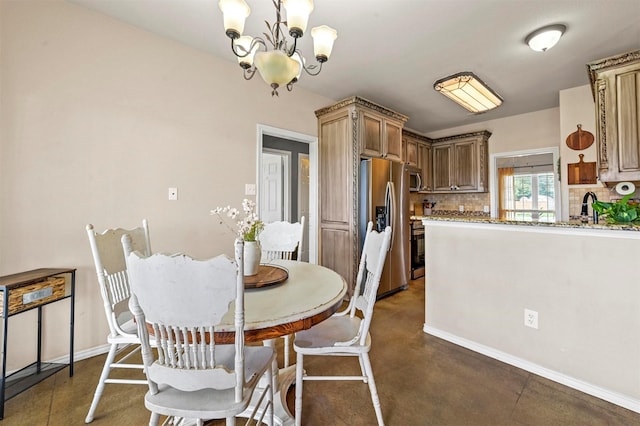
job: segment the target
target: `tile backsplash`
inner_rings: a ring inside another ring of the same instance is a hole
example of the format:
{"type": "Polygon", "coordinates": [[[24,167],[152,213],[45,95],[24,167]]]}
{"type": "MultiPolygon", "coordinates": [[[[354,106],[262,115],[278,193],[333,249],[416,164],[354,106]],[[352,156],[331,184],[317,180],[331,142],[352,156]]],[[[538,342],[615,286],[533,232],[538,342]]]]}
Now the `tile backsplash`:
{"type": "Polygon", "coordinates": [[[464,211],[470,213],[475,212],[482,213],[485,206],[490,207],[490,193],[466,193],[436,194],[411,193],[410,198],[411,205],[410,210],[413,210],[414,203],[422,203],[426,201],[436,203],[434,210],[459,211],[460,206],[464,206],[464,211]]]}
{"type": "MultiPolygon", "coordinates": [[[[598,200],[607,202],[619,200],[623,197],[616,192],[614,187],[610,188],[606,187],[598,186],[596,187],[589,187],[573,188],[569,187],[569,214],[570,218],[578,219],[580,216],[582,205],[582,201],[585,194],[590,191],[595,193],[598,200]]],[[[640,190],[637,190],[632,197],[634,199],[640,199],[640,190]]],[[[590,205],[588,211],[591,217],[592,210],[590,205]]],[[[591,203],[590,198],[588,203],[591,203]]]]}
{"type": "MultiPolygon", "coordinates": [[[[490,207],[490,193],[462,193],[440,194],[410,193],[410,209],[413,213],[414,204],[427,201],[436,203],[433,210],[435,215],[439,211],[445,211],[451,213],[459,212],[459,207],[464,205],[464,213],[472,215],[474,214],[482,214],[485,206],[490,207]]],[[[569,187],[569,215],[570,219],[578,219],[580,216],[583,198],[586,192],[594,192],[598,200],[608,202],[620,199],[622,196],[616,193],[615,188],[609,188],[601,186],[595,186],[593,187],[585,187],[575,188],[569,187]]],[[[640,200],[640,189],[637,189],[632,198],[640,200]]],[[[589,215],[591,215],[591,207],[589,207],[589,215]]]]}

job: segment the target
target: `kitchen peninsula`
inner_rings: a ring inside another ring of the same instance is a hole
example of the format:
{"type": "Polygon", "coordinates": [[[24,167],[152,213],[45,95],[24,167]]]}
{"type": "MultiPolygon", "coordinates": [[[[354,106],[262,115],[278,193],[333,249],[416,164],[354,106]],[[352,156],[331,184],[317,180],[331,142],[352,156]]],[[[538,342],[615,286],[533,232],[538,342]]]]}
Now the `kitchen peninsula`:
{"type": "Polygon", "coordinates": [[[598,224],[509,222],[493,219],[424,217],[426,254],[426,305],[425,332],[532,372],[640,413],[640,282],[638,278],[638,260],[640,253],[640,227],[598,224]]]}

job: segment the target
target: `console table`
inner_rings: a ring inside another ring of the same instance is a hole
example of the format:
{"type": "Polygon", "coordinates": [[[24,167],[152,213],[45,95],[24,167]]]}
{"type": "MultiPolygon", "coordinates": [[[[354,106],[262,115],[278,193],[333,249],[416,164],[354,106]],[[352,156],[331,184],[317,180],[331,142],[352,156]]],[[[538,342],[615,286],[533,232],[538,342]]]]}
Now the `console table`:
{"type": "Polygon", "coordinates": [[[4,419],[4,402],[69,365],[69,376],[73,376],[74,311],[75,297],[75,269],[42,268],[15,274],[0,277],[0,302],[1,310],[0,315],[3,320],[2,368],[0,382],[0,419],[4,419]],[[42,339],[42,307],[56,301],[71,298],[70,307],[70,336],[69,363],[49,363],[41,361],[42,339]],[[37,322],[37,358],[35,362],[7,376],[6,371],[8,324],[8,317],[36,308],[38,309],[37,322]]]}

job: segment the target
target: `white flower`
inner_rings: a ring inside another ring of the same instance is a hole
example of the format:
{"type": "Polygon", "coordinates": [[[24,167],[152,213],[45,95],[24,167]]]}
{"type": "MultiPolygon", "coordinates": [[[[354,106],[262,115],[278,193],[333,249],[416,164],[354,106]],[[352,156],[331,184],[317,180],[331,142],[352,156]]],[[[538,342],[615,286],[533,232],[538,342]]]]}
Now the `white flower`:
{"type": "Polygon", "coordinates": [[[263,228],[263,223],[259,220],[258,216],[255,212],[256,203],[253,201],[245,198],[242,203],[242,208],[244,213],[244,217],[237,220],[236,224],[236,228],[235,232],[232,227],[224,220],[223,213],[227,217],[233,220],[236,220],[240,214],[239,210],[230,206],[222,207],[218,207],[210,211],[210,214],[218,216],[221,224],[225,224],[228,228],[234,232],[245,241],[255,241],[258,235],[263,228]]]}

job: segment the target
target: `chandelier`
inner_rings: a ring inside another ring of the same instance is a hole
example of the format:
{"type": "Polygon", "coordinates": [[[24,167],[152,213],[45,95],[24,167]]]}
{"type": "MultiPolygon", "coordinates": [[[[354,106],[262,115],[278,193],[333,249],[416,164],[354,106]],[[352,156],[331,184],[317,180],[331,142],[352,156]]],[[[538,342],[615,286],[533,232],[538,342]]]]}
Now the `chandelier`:
{"type": "Polygon", "coordinates": [[[278,88],[284,84],[289,92],[298,80],[303,70],[308,74],[314,76],[320,73],[323,63],[329,59],[337,34],[336,30],[324,25],[312,29],[311,34],[314,44],[314,54],[318,64],[307,64],[304,57],[297,47],[297,42],[303,35],[306,30],[309,16],[313,9],[313,0],[272,0],[276,13],[276,21],[272,24],[265,22],[268,31],[263,33],[264,37],[242,36],[245,22],[251,10],[244,0],[219,0],[219,6],[223,14],[225,33],[231,40],[231,48],[244,72],[244,78],[249,81],[258,70],[263,79],[272,89],[272,95],[278,96],[278,88]],[[294,42],[291,47],[282,29],[283,25],[287,27],[294,42]],[[285,8],[287,21],[282,20],[281,6],[285,8]]]}

